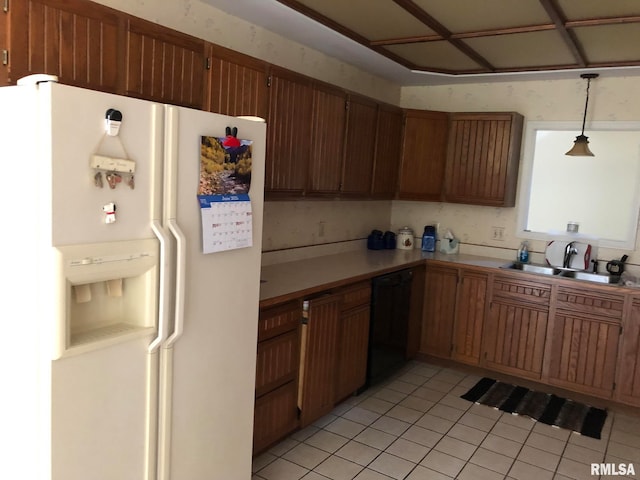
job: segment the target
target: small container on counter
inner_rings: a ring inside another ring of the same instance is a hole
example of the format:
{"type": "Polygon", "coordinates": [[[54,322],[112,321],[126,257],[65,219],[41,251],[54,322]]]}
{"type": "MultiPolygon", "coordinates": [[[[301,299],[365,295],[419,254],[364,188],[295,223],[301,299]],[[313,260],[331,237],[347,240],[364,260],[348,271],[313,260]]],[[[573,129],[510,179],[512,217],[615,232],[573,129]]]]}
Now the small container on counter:
{"type": "Polygon", "coordinates": [[[398,231],[396,246],[399,249],[405,249],[409,250],[414,248],[414,243],[415,239],[413,230],[409,227],[404,227],[398,231]]]}
{"type": "Polygon", "coordinates": [[[380,250],[384,248],[384,244],[383,235],[382,231],[378,230],[372,230],[367,239],[367,248],[371,250],[380,250]]]}
{"type": "Polygon", "coordinates": [[[385,249],[395,249],[396,247],[396,237],[395,233],[390,231],[386,231],[383,236],[383,245],[385,249]]]}
{"type": "Polygon", "coordinates": [[[421,247],[422,251],[431,252],[435,252],[436,240],[436,228],[432,225],[428,225],[424,227],[424,231],[422,237],[422,242],[421,247]]]}

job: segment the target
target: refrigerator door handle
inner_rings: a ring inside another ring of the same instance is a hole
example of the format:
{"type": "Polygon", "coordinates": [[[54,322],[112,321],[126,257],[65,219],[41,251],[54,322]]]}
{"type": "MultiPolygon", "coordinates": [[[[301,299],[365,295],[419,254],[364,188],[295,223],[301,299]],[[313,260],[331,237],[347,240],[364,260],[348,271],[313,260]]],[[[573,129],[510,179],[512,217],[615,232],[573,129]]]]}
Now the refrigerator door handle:
{"type": "Polygon", "coordinates": [[[169,348],[182,336],[184,321],[185,278],[186,256],[187,251],[186,246],[186,237],[178,225],[174,218],[170,218],[167,223],[169,230],[175,238],[177,251],[176,256],[176,281],[174,323],[174,330],[172,334],[165,343],[165,347],[169,348]]]}
{"type": "Polygon", "coordinates": [[[168,280],[167,269],[167,259],[168,254],[167,250],[170,240],[169,236],[162,226],[160,220],[152,220],[151,227],[160,244],[159,275],[158,308],[158,322],[157,335],[148,346],[148,353],[154,353],[167,338],[169,329],[169,303],[170,297],[167,293],[168,280]]]}

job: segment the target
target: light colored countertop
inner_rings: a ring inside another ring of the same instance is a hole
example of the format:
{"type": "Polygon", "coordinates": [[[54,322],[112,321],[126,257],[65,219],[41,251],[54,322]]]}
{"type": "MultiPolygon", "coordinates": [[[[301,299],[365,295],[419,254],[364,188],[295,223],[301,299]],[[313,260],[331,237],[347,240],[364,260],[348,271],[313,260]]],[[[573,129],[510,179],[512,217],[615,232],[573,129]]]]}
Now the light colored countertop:
{"type": "Polygon", "coordinates": [[[363,249],[348,252],[265,266],[262,268],[261,277],[260,298],[261,306],[267,306],[291,299],[315,293],[389,272],[418,265],[429,259],[470,266],[492,267],[497,268],[509,262],[506,260],[462,254],[449,255],[437,252],[429,254],[418,249],[410,250],[372,250],[363,249]]]}

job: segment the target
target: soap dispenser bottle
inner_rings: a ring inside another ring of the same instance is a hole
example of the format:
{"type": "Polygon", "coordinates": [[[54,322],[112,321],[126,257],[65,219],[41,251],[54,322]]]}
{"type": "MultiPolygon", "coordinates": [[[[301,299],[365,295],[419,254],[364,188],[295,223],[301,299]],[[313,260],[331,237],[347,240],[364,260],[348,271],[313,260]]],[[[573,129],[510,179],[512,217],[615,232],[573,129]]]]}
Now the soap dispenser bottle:
{"type": "Polygon", "coordinates": [[[528,242],[524,240],[521,244],[517,254],[517,261],[521,263],[528,263],[529,259],[529,253],[528,242]]]}

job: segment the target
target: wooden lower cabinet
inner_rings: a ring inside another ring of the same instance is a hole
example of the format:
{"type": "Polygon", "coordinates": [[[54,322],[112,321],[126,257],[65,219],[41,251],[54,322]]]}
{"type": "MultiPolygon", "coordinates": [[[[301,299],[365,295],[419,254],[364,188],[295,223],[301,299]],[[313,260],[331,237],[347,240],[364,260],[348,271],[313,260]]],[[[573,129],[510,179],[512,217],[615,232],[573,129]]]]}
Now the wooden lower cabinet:
{"type": "Polygon", "coordinates": [[[552,326],[550,334],[549,367],[548,381],[555,385],[597,396],[608,398],[612,395],[615,377],[624,301],[624,296],[584,288],[576,289],[560,287],[557,294],[555,315],[552,320],[552,326]]]}
{"type": "Polygon", "coordinates": [[[299,355],[299,329],[301,313],[300,302],[294,301],[278,306],[261,310],[258,325],[258,337],[256,371],[256,397],[254,415],[254,428],[253,449],[255,455],[298,427],[298,411],[297,406],[299,355]]]}
{"type": "Polygon", "coordinates": [[[454,360],[473,365],[478,365],[480,361],[482,334],[484,323],[488,276],[486,273],[462,270],[457,290],[457,297],[453,339],[453,347],[452,356],[454,360]]]}
{"type": "Polygon", "coordinates": [[[367,355],[369,336],[370,314],[370,305],[366,304],[343,313],[340,318],[338,364],[336,372],[335,402],[338,402],[350,396],[366,383],[367,355]]]}
{"type": "Polygon", "coordinates": [[[484,353],[482,363],[488,368],[514,375],[535,379],[541,379],[547,332],[551,286],[544,283],[496,275],[492,284],[492,298],[483,333],[482,349],[484,353]]]}
{"type": "Polygon", "coordinates": [[[617,370],[615,396],[615,400],[628,404],[636,406],[640,406],[640,297],[633,297],[631,300],[631,307],[625,323],[625,329],[621,339],[620,349],[617,370]]]}
{"type": "Polygon", "coordinates": [[[421,334],[420,352],[431,355],[447,358],[451,357],[453,327],[454,323],[458,277],[458,269],[452,268],[428,265],[426,270],[425,279],[423,320],[423,326],[421,334]]]}
{"type": "Polygon", "coordinates": [[[302,327],[301,361],[299,402],[300,414],[300,426],[304,427],[331,411],[335,404],[335,376],[337,364],[341,294],[330,294],[318,298],[309,300],[308,315],[308,323],[302,327]]]}

